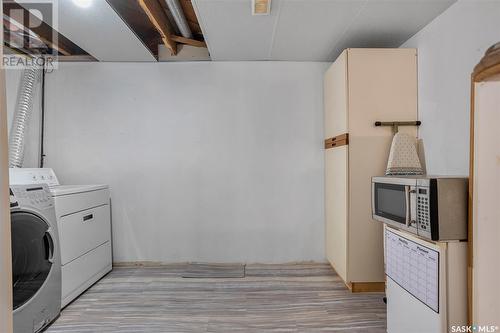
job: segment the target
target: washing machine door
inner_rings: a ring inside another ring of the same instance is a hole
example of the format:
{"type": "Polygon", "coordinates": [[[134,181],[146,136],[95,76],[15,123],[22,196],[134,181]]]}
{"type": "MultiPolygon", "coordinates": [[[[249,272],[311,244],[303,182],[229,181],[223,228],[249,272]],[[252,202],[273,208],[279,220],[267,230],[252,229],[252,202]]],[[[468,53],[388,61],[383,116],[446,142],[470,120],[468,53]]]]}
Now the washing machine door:
{"type": "Polygon", "coordinates": [[[19,211],[11,213],[12,254],[13,284],[13,304],[14,310],[20,307],[31,299],[42,286],[47,278],[52,267],[52,260],[54,253],[54,243],[49,231],[49,225],[39,216],[29,212],[19,211]]]}

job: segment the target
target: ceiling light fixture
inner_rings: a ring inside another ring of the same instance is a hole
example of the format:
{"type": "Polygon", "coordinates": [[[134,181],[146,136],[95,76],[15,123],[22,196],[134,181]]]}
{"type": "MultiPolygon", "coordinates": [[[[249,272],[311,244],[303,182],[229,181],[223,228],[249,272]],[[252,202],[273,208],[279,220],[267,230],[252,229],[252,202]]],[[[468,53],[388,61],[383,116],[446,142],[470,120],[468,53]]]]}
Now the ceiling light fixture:
{"type": "Polygon", "coordinates": [[[252,0],[252,15],[268,15],[270,14],[271,4],[271,0],[252,0]]]}
{"type": "Polygon", "coordinates": [[[72,0],[75,5],[82,8],[87,8],[91,6],[93,2],[93,0],[72,0]]]}

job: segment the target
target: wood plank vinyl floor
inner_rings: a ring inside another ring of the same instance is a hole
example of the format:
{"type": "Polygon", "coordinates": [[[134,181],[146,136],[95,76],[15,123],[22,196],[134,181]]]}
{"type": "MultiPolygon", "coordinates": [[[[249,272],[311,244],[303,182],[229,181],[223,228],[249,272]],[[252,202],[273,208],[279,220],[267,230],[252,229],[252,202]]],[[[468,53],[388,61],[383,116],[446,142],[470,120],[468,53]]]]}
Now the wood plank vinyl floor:
{"type": "Polygon", "coordinates": [[[386,311],[382,293],[351,294],[328,264],[247,265],[245,278],[181,278],[186,265],[173,265],[146,267],[117,267],[110,273],[63,310],[60,317],[47,329],[46,333],[73,332],[135,332],[159,333],[168,332],[321,332],[379,333],[386,331],[386,311]]]}

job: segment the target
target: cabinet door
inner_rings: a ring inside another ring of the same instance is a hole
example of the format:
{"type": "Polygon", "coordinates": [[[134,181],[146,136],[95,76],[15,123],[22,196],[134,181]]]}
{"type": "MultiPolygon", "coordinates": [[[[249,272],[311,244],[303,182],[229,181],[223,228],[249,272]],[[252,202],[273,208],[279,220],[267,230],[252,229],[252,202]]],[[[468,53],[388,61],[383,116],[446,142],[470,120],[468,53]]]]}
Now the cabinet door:
{"type": "Polygon", "coordinates": [[[372,198],[371,177],[384,174],[392,138],[383,136],[358,137],[354,136],[349,138],[349,199],[348,248],[349,258],[348,262],[350,281],[355,282],[384,282],[383,240],[382,223],[372,219],[372,198]]]}
{"type": "Polygon", "coordinates": [[[476,323],[500,326],[500,291],[498,287],[498,278],[500,274],[500,225],[499,221],[500,213],[499,201],[500,195],[500,137],[498,133],[498,125],[500,121],[500,77],[496,77],[496,81],[476,83],[475,92],[474,127],[473,191],[473,316],[472,321],[476,323]]]}
{"type": "Polygon", "coordinates": [[[324,100],[325,122],[325,138],[331,138],[348,132],[347,115],[347,53],[345,50],[325,73],[324,82],[324,100]]]}
{"type": "Polygon", "coordinates": [[[325,195],[326,237],[326,254],[327,258],[340,277],[347,282],[347,211],[348,171],[348,145],[337,147],[326,150],[325,159],[325,195]]]}
{"type": "MultiPolygon", "coordinates": [[[[375,121],[417,121],[417,57],[415,49],[348,49],[348,55],[349,127],[349,136],[375,137],[380,136],[392,136],[391,128],[381,128],[373,126],[375,121]]],[[[416,136],[416,126],[400,127],[401,131],[416,136]]]]}

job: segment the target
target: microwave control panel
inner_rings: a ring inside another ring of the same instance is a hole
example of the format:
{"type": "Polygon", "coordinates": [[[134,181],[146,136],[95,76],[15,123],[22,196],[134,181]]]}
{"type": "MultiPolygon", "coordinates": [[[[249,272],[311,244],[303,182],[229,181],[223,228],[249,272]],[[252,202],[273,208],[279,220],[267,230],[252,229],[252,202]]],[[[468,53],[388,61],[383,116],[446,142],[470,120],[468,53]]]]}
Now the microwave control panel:
{"type": "Polygon", "coordinates": [[[417,230],[418,235],[431,239],[431,229],[430,217],[429,194],[429,187],[417,187],[417,230]]]}

